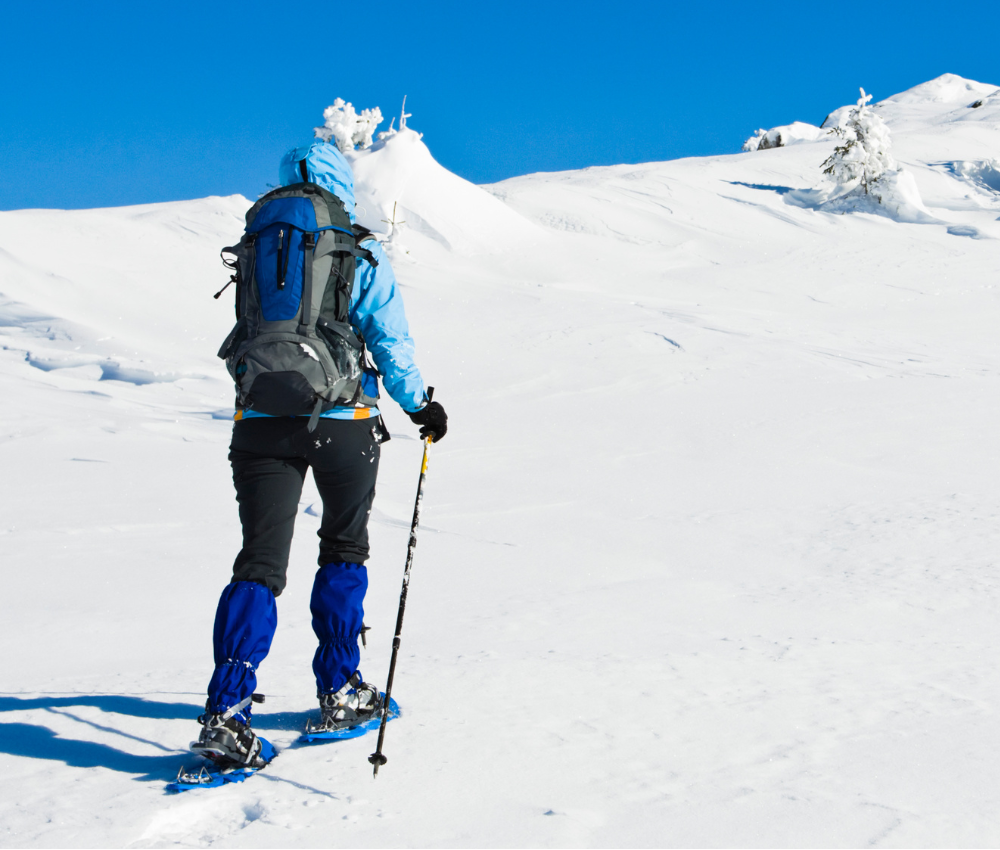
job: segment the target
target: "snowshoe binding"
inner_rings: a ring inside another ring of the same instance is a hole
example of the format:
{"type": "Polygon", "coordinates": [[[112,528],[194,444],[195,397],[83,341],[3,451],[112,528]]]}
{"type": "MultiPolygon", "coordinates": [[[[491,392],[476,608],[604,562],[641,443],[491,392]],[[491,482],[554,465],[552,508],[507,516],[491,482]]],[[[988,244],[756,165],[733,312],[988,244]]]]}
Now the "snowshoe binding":
{"type": "MultiPolygon", "coordinates": [[[[181,792],[195,788],[218,787],[229,783],[242,782],[267,765],[277,754],[270,742],[254,733],[249,725],[234,716],[250,703],[249,699],[223,713],[211,713],[206,704],[206,712],[199,718],[202,728],[198,740],[192,743],[189,749],[211,762],[194,771],[181,768],[174,782],[167,784],[167,792],[181,792]]],[[[254,701],[262,701],[261,696],[254,701]]]]}
{"type": "MultiPolygon", "coordinates": [[[[376,686],[364,682],[357,671],[340,690],[331,694],[319,694],[321,716],[318,724],[308,720],[305,730],[299,741],[305,743],[316,741],[355,738],[380,725],[384,706],[383,695],[376,686]]],[[[398,705],[391,699],[388,710],[390,719],[398,715],[398,705]]]]}
{"type": "Polygon", "coordinates": [[[221,769],[246,767],[257,769],[264,767],[270,761],[263,753],[263,739],[259,738],[248,725],[235,716],[250,703],[251,697],[222,713],[210,713],[206,704],[206,713],[199,717],[202,727],[198,740],[189,745],[192,751],[207,758],[221,769]]]}

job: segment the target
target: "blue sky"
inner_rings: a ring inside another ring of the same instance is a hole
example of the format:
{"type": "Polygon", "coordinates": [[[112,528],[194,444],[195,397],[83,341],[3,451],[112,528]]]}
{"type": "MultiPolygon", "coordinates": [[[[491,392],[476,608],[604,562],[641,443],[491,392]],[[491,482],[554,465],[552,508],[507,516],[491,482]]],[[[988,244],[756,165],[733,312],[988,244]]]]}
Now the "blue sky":
{"type": "Polygon", "coordinates": [[[992,38],[1000,28],[1000,2],[878,2],[874,3],[632,2],[409,2],[292,4],[179,0],[175,2],[6,4],[0,29],[0,210],[27,207],[98,207],[240,193],[253,198],[276,178],[277,161],[286,149],[309,138],[325,107],[339,95],[360,108],[378,105],[387,117],[398,113],[402,97],[435,157],[449,169],[479,184],[537,171],[734,152],[755,129],[800,120],[818,123],[830,110],[856,99],[859,85],[880,99],[948,71],[1000,86],[1000,54],[992,38]]]}

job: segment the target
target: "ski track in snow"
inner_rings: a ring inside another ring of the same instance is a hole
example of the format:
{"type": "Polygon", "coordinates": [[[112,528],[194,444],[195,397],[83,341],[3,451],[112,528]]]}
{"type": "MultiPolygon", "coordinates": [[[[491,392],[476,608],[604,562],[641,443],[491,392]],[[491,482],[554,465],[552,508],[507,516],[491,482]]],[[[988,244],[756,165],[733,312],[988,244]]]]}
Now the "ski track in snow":
{"type": "MultiPolygon", "coordinates": [[[[268,702],[255,709],[255,725],[280,751],[275,763],[243,784],[167,797],[162,788],[185,762],[210,671],[212,615],[241,539],[226,453],[232,390],[215,352],[233,322],[217,250],[237,238],[248,201],[235,197],[109,210],[0,212],[0,452],[4,473],[0,557],[7,568],[0,612],[0,846],[984,846],[1000,842],[996,708],[1000,684],[992,659],[1000,633],[1000,458],[996,446],[998,192],[994,167],[1000,105],[992,87],[944,76],[878,106],[936,224],[903,224],[875,214],[826,214],[787,203],[789,192],[818,185],[829,138],[749,154],[531,175],[480,189],[444,171],[412,133],[358,156],[359,202],[376,227],[399,204],[389,251],[402,285],[422,371],[450,413],[449,438],[433,447],[395,691],[404,713],[386,730],[387,765],[371,780],[373,736],[305,749],[294,742],[314,705],[309,605],[321,501],[307,480],[275,642],[259,677],[268,702]]],[[[383,405],[389,430],[372,521],[366,678],[384,681],[421,451],[414,425],[388,400],[383,405]]]]}

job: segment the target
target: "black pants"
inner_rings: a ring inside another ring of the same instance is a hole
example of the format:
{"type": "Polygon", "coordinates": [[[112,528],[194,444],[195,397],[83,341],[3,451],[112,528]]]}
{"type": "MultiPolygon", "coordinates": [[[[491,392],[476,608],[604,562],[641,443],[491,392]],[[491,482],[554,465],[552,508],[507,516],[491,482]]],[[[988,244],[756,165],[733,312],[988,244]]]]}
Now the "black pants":
{"type": "Polygon", "coordinates": [[[243,532],[243,546],[233,566],[233,581],[248,581],[266,585],[277,597],[284,588],[295,517],[307,468],[311,467],[323,504],[318,565],[344,561],[363,565],[369,554],[367,524],[374,496],[382,435],[380,419],[354,420],[320,419],[316,432],[308,433],[306,417],[251,418],[235,423],[229,457],[231,463],[243,532]]]}

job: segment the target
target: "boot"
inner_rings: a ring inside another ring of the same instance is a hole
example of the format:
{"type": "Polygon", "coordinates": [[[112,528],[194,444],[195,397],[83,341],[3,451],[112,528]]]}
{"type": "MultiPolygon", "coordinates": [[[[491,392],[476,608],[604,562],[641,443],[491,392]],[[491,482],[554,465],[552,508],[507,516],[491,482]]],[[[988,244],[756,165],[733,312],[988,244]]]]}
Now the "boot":
{"type": "Polygon", "coordinates": [[[261,756],[262,743],[249,726],[234,716],[246,705],[240,704],[223,713],[210,713],[206,704],[206,713],[199,717],[202,728],[198,740],[189,745],[192,751],[206,757],[223,769],[241,767],[261,768],[268,763],[261,756]]]}
{"type": "Polygon", "coordinates": [[[360,673],[356,672],[349,681],[336,693],[328,694],[319,694],[321,717],[319,723],[314,725],[311,721],[307,722],[306,733],[331,732],[352,728],[373,718],[380,716],[383,704],[383,696],[375,686],[362,681],[360,673]]]}

